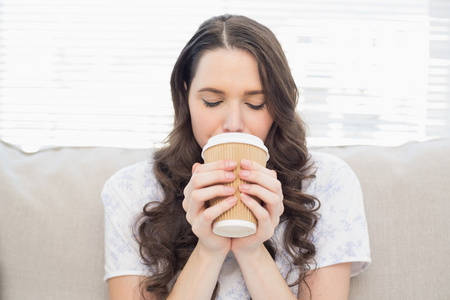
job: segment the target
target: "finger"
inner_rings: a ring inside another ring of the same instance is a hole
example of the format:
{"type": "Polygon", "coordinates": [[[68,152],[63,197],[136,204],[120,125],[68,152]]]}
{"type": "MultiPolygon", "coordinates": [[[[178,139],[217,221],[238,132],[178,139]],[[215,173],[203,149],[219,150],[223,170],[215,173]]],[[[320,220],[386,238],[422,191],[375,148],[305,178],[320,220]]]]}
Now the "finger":
{"type": "Polygon", "coordinates": [[[226,183],[232,182],[236,177],[236,174],[233,172],[221,170],[217,170],[204,173],[197,173],[192,176],[189,184],[192,189],[193,190],[202,188],[217,184],[226,183]]]}
{"type": "Polygon", "coordinates": [[[237,165],[237,162],[233,160],[219,160],[210,163],[200,164],[201,165],[196,167],[195,171],[199,173],[206,172],[210,172],[216,170],[223,170],[230,171],[235,169],[237,165]]]}
{"type": "Polygon", "coordinates": [[[196,170],[201,164],[199,163],[194,163],[194,166],[193,164],[191,173],[194,174],[196,170]]]}
{"type": "Polygon", "coordinates": [[[271,216],[268,210],[267,210],[262,206],[255,200],[249,196],[244,193],[241,193],[241,201],[251,210],[255,217],[258,221],[258,227],[264,231],[269,233],[269,237],[273,235],[275,227],[279,224],[279,216],[271,216]]]}
{"type": "Polygon", "coordinates": [[[281,184],[281,182],[274,177],[274,173],[267,169],[266,170],[270,172],[271,175],[268,175],[267,172],[262,173],[262,172],[257,171],[253,170],[240,170],[239,173],[239,177],[244,180],[253,183],[260,185],[275,193],[280,194],[281,194],[282,189],[281,184]]]}
{"type": "Polygon", "coordinates": [[[237,203],[237,199],[235,196],[231,196],[221,201],[215,205],[209,207],[203,212],[202,217],[205,222],[211,223],[218,217],[222,214],[227,211],[231,208],[237,203]]]}
{"type": "Polygon", "coordinates": [[[282,195],[270,191],[258,185],[248,184],[242,184],[238,187],[240,191],[248,195],[254,196],[262,200],[264,204],[266,209],[268,210],[271,215],[281,216],[284,211],[284,206],[282,200],[282,195]]]}
{"type": "Polygon", "coordinates": [[[182,207],[185,212],[187,212],[189,204],[189,200],[185,197],[182,202],[182,207]]]}
{"type": "Polygon", "coordinates": [[[234,172],[228,172],[224,173],[224,171],[216,170],[212,171],[208,174],[200,172],[197,173],[197,170],[202,168],[202,165],[199,163],[195,163],[192,167],[192,176],[189,182],[183,190],[183,193],[186,197],[193,190],[196,188],[200,188],[203,186],[207,186],[211,184],[211,180],[218,180],[223,183],[230,182],[234,180],[235,176],[234,172]],[[205,177],[209,181],[204,182],[205,177]]]}
{"type": "Polygon", "coordinates": [[[191,193],[190,199],[186,197],[183,199],[182,206],[186,213],[190,209],[199,210],[199,207],[203,206],[205,202],[218,197],[226,197],[235,194],[235,188],[230,186],[220,185],[215,185],[206,188],[195,190],[191,193]]]}
{"type": "Polygon", "coordinates": [[[203,205],[205,202],[218,197],[227,197],[233,195],[235,192],[235,188],[230,186],[220,185],[213,185],[215,186],[210,186],[202,189],[194,190],[191,195],[191,202],[194,204],[203,205]]]}
{"type": "Polygon", "coordinates": [[[281,202],[280,195],[277,194],[259,185],[253,184],[242,184],[238,187],[240,191],[249,195],[254,196],[260,199],[267,205],[276,205],[280,203],[281,202]]]}
{"type": "Polygon", "coordinates": [[[198,189],[221,183],[227,183],[231,182],[235,179],[236,175],[232,171],[236,166],[236,162],[232,160],[222,160],[209,164],[205,164],[195,163],[192,167],[192,171],[193,175],[183,191],[185,198],[183,199],[182,206],[186,212],[189,208],[191,197],[192,192],[198,189]]]}
{"type": "Polygon", "coordinates": [[[241,163],[241,169],[247,170],[251,170],[258,171],[270,177],[277,178],[277,174],[276,171],[268,169],[256,162],[250,160],[242,159],[240,163],[241,163]]]}

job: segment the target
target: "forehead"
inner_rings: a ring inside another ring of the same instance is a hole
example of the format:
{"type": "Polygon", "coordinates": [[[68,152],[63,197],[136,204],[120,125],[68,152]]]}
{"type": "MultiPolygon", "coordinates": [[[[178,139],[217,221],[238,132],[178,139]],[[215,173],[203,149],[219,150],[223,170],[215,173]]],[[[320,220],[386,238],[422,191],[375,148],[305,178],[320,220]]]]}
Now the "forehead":
{"type": "Polygon", "coordinates": [[[257,62],[253,55],[244,50],[238,49],[226,49],[223,48],[219,49],[206,51],[201,57],[198,63],[197,69],[193,81],[199,84],[220,83],[237,84],[240,82],[256,87],[261,88],[261,84],[257,62]]]}

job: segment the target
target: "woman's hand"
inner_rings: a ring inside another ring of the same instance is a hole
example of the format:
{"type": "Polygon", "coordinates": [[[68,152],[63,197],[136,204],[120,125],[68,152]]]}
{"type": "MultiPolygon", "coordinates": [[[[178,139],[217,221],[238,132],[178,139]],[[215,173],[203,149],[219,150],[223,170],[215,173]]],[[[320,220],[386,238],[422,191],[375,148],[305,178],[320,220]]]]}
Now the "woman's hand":
{"type": "Polygon", "coordinates": [[[276,172],[268,169],[255,162],[247,160],[242,160],[239,175],[243,180],[250,182],[250,184],[241,184],[239,188],[241,193],[241,200],[253,213],[258,221],[258,225],[256,233],[248,237],[233,239],[231,249],[235,255],[244,254],[249,254],[253,251],[259,250],[262,243],[273,236],[275,228],[279,224],[280,218],[284,210],[282,187],[280,182],[277,178],[276,172]],[[261,205],[254,198],[262,199],[261,205]]]}
{"type": "Polygon", "coordinates": [[[186,219],[191,224],[193,232],[199,239],[199,246],[210,253],[215,252],[219,252],[226,256],[231,247],[231,239],[219,236],[212,232],[212,223],[216,218],[236,204],[237,200],[234,196],[235,190],[233,187],[223,185],[223,183],[232,182],[235,178],[233,171],[236,166],[236,162],[231,160],[223,160],[205,164],[195,163],[192,168],[192,175],[191,179],[184,190],[183,208],[186,212],[186,219]],[[207,208],[206,202],[217,197],[227,197],[216,205],[207,208]]]}

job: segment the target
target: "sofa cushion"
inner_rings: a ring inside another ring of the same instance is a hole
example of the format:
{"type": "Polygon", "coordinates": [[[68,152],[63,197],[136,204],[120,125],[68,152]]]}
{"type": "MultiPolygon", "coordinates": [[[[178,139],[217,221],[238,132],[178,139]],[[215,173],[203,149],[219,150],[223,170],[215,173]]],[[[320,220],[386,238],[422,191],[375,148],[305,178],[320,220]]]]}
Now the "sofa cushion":
{"type": "Polygon", "coordinates": [[[132,150],[100,148],[55,148],[32,154],[26,154],[11,146],[0,143],[0,268],[0,298],[5,300],[14,299],[53,299],[57,300],[84,299],[108,299],[107,284],[102,281],[104,270],[103,208],[100,195],[103,184],[114,172],[127,165],[146,158],[150,154],[145,150],[132,150]]]}
{"type": "Polygon", "coordinates": [[[346,161],[359,177],[362,187],[371,245],[372,263],[364,273],[352,279],[350,299],[450,299],[450,152],[450,138],[419,143],[415,142],[396,147],[359,146],[326,148],[320,150],[337,155],[346,161]]]}
{"type": "MultiPolygon", "coordinates": [[[[150,151],[95,147],[91,148],[55,148],[32,154],[26,154],[8,144],[0,143],[0,296],[1,300],[30,299],[98,300],[108,298],[107,285],[102,279],[104,272],[103,209],[100,194],[104,182],[114,173],[123,167],[150,157],[150,151]]],[[[372,263],[364,273],[352,279],[350,299],[376,300],[381,299],[450,299],[450,273],[448,269],[450,262],[450,139],[411,143],[396,147],[357,146],[313,149],[336,155],[346,161],[359,177],[363,190],[372,251],[372,263]]]]}

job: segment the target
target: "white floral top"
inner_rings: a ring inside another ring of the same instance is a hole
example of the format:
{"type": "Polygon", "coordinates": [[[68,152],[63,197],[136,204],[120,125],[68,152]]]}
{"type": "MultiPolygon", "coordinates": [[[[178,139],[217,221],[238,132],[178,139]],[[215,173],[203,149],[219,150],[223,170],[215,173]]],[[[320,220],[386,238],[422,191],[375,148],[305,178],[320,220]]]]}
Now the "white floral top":
{"type": "MultiPolygon", "coordinates": [[[[369,239],[360,184],[355,174],[346,163],[334,156],[328,154],[311,152],[316,175],[314,179],[304,183],[303,189],[305,193],[314,195],[322,202],[319,210],[320,218],[313,234],[313,242],[316,246],[317,252],[315,258],[317,268],[323,267],[345,262],[352,262],[352,276],[359,274],[366,268],[371,261],[370,256],[369,239]]],[[[123,169],[118,172],[109,179],[103,188],[102,195],[105,211],[105,280],[113,277],[125,275],[149,275],[151,271],[142,264],[137,243],[133,237],[133,228],[136,218],[141,212],[144,205],[151,201],[161,201],[163,197],[162,190],[152,172],[152,166],[150,161],[143,161],[123,169]]],[[[250,299],[241,271],[231,251],[225,260],[219,275],[220,288],[218,299],[250,299]]],[[[292,262],[284,250],[276,254],[275,262],[288,283],[294,282],[299,275],[298,270],[293,270],[286,279],[292,262]]],[[[282,235],[284,228],[283,222],[276,229],[273,239],[278,249],[282,249],[282,235]]],[[[290,289],[297,296],[298,287],[294,286],[290,289]]]]}

